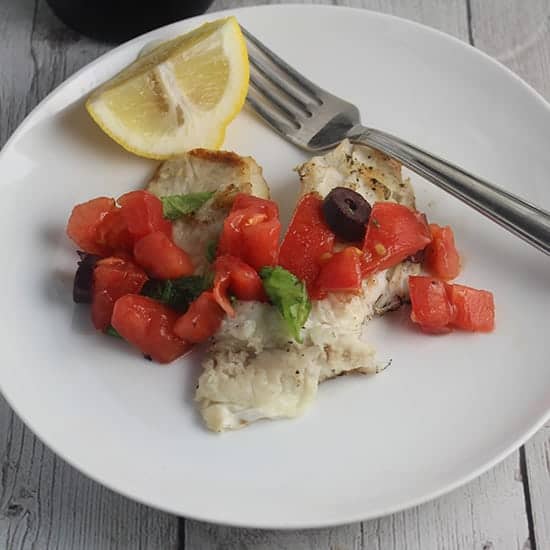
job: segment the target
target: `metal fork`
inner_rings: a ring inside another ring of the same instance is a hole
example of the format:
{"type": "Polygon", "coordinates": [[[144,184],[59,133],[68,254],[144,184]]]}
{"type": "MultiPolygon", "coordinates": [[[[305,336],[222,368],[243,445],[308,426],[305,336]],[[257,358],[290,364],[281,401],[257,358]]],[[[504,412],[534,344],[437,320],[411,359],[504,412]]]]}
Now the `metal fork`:
{"type": "Polygon", "coordinates": [[[456,166],[390,134],[361,125],[360,115],[356,106],[324,90],[304,77],[247,31],[243,29],[248,45],[251,74],[247,102],[272,128],[285,138],[301,148],[311,152],[323,151],[334,147],[346,137],[355,143],[372,147],[399,161],[408,168],[464,202],[543,252],[550,255],[550,214],[521,198],[475,176],[456,166]]]}

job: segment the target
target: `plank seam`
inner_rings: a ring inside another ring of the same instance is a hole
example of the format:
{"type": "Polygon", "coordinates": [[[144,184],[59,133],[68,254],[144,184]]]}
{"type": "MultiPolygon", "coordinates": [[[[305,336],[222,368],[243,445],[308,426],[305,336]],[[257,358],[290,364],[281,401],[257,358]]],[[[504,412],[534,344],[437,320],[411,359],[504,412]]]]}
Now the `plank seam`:
{"type": "Polygon", "coordinates": [[[31,106],[27,102],[26,109],[26,115],[38,101],[37,86],[39,67],[37,56],[34,47],[34,42],[36,27],[38,16],[39,0],[35,0],[34,4],[32,22],[30,36],[30,53],[33,65],[33,76],[30,85],[29,94],[31,98],[31,106]]]}
{"type": "Polygon", "coordinates": [[[177,550],[185,550],[186,542],[185,540],[186,536],[186,520],[182,517],[178,517],[177,522],[177,550]]]}
{"type": "Polygon", "coordinates": [[[533,514],[532,507],[530,486],[525,446],[521,446],[519,453],[519,464],[522,481],[527,519],[528,527],[528,533],[531,550],[537,550],[537,543],[535,533],[533,514]]]}
{"type": "Polygon", "coordinates": [[[472,17],[472,13],[471,0],[466,0],[466,15],[467,19],[468,37],[468,42],[473,46],[475,45],[474,40],[473,32],[472,17]]]}

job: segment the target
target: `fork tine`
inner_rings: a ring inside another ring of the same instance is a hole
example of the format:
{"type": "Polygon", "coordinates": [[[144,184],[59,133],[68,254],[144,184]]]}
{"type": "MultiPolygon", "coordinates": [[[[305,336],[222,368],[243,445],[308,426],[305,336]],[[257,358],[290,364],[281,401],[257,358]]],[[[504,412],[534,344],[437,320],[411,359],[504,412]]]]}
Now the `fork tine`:
{"type": "Polygon", "coordinates": [[[256,113],[260,116],[276,131],[284,136],[288,135],[294,131],[294,129],[286,124],[275,116],[269,109],[265,107],[260,98],[256,98],[249,93],[247,97],[247,101],[256,113]]]}
{"type": "MultiPolygon", "coordinates": [[[[312,82],[304,77],[292,67],[278,56],[247,30],[241,27],[242,32],[249,42],[253,45],[281,71],[290,77],[298,88],[302,90],[319,104],[323,104],[320,96],[324,91],[312,82]]],[[[276,77],[273,72],[269,71],[270,75],[277,79],[276,85],[277,85],[286,91],[287,87],[282,79],[276,77]]],[[[292,97],[296,94],[288,93],[292,97]]],[[[251,58],[252,61],[258,61],[251,58]]],[[[271,79],[266,74],[267,78],[271,79]]]]}
{"type": "Polygon", "coordinates": [[[258,80],[255,75],[251,71],[250,80],[250,86],[252,87],[268,101],[272,104],[288,118],[290,123],[297,129],[298,129],[300,125],[298,117],[301,114],[291,108],[289,104],[280,98],[265,85],[258,80]]]}
{"type": "MultiPolygon", "coordinates": [[[[300,115],[308,117],[312,116],[311,107],[314,107],[311,103],[308,105],[301,99],[297,97],[295,89],[290,86],[286,81],[267,67],[266,64],[255,58],[253,54],[249,51],[249,57],[251,68],[269,82],[277,89],[282,92],[289,101],[292,106],[300,115]]],[[[306,97],[302,92],[302,97],[306,97]]]]}

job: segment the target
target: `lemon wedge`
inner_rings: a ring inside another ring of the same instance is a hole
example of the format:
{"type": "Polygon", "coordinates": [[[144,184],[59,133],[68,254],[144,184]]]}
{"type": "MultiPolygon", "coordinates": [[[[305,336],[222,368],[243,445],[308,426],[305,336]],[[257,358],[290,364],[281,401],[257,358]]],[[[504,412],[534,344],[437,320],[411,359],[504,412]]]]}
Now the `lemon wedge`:
{"type": "Polygon", "coordinates": [[[204,24],[188,33],[160,44],[93,92],[86,101],[86,108],[93,119],[112,139],[128,150],[140,156],[157,159],[171,158],[197,147],[216,149],[223,144],[226,128],[242,108],[248,91],[249,68],[246,44],[237,20],[233,16],[204,24]]]}

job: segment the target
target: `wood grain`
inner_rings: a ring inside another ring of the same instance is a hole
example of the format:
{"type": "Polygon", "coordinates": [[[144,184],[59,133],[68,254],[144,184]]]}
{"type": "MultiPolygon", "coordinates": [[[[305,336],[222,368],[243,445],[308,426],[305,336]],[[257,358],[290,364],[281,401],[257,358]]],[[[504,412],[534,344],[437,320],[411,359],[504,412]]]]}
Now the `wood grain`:
{"type": "MultiPolygon", "coordinates": [[[[4,400],[0,397],[0,459],[1,463],[0,526],[0,548],[4,550],[49,549],[73,550],[116,549],[172,550],[178,548],[178,519],[138,504],[116,494],[82,475],[45,447],[22,423],[4,400]]],[[[44,3],[26,0],[8,1],[0,2],[0,119],[0,146],[4,143],[29,110],[67,76],[99,55],[108,48],[78,36],[58,22],[44,3]]]]}
{"type": "Polygon", "coordinates": [[[464,487],[431,503],[377,520],[346,526],[320,530],[283,532],[250,530],[218,526],[191,521],[186,521],[185,548],[207,550],[227,550],[236,548],[244,550],[341,550],[348,549],[361,550],[411,550],[474,549],[485,550],[529,548],[528,531],[519,466],[518,453],[514,455],[485,475],[464,487]]]}
{"type": "Polygon", "coordinates": [[[550,548],[550,422],[525,445],[528,492],[530,499],[534,537],[538,549],[545,549],[550,548]]]}

